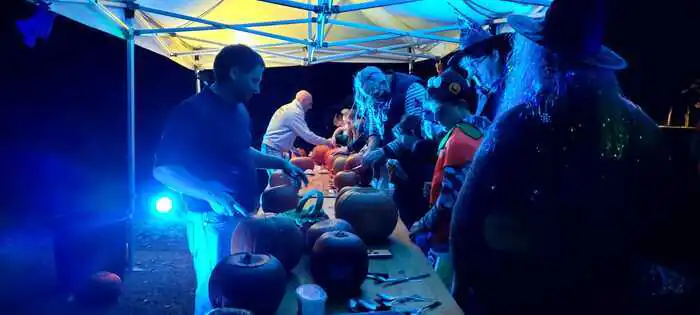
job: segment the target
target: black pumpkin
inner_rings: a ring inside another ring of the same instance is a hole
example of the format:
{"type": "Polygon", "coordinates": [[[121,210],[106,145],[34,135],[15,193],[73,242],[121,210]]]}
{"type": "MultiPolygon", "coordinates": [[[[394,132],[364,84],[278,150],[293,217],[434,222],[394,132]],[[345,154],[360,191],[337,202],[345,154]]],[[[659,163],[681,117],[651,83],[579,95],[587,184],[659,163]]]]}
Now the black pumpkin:
{"type": "Polygon", "coordinates": [[[209,284],[209,298],[214,308],[235,308],[248,310],[257,315],[270,315],[275,314],[285,294],[287,281],[286,272],[280,261],[273,256],[265,254],[239,253],[227,257],[217,264],[210,277],[209,284]]]}
{"type": "Polygon", "coordinates": [[[357,235],[344,231],[336,231],[332,232],[327,232],[320,236],[315,243],[310,258],[310,271],[315,283],[324,288],[330,298],[337,299],[347,298],[357,296],[361,291],[361,287],[367,275],[369,263],[367,248],[363,241],[357,235]]]}
{"type": "Polygon", "coordinates": [[[339,231],[343,231],[351,233],[354,233],[352,226],[346,221],[342,219],[327,219],[314,224],[306,231],[306,241],[307,247],[310,251],[315,244],[317,239],[322,235],[327,232],[339,231]]]}
{"type": "Polygon", "coordinates": [[[293,185],[282,185],[280,186],[272,187],[265,190],[261,196],[261,206],[263,211],[273,213],[280,213],[297,207],[297,203],[299,202],[298,191],[293,185]]]}
{"type": "Polygon", "coordinates": [[[280,261],[287,271],[291,270],[299,263],[304,251],[305,240],[303,235],[295,221],[289,217],[267,213],[244,221],[238,225],[233,234],[231,244],[232,253],[249,252],[259,254],[269,254],[274,256],[280,261]]]}
{"type": "Polygon", "coordinates": [[[385,242],[393,232],[398,221],[398,212],[395,204],[392,198],[384,192],[371,187],[344,187],[338,194],[335,204],[336,217],[345,220],[351,224],[356,234],[367,244],[375,244],[385,242]]]}

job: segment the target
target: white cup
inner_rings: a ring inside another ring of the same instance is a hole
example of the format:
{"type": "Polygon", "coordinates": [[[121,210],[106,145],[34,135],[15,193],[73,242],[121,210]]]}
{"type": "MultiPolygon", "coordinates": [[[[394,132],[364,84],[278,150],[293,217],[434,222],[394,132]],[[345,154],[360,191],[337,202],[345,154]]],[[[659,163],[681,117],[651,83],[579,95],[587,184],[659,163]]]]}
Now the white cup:
{"type": "Polygon", "coordinates": [[[299,286],[296,290],[298,305],[298,315],[326,315],[325,306],[327,298],[326,292],[319,286],[315,284],[305,284],[299,286]]]}

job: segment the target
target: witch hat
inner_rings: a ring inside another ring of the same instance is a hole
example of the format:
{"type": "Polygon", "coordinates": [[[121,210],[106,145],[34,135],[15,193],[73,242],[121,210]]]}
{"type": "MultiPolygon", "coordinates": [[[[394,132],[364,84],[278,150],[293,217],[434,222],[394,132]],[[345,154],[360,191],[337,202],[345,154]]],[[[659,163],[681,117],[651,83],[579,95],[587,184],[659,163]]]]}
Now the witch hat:
{"type": "Polygon", "coordinates": [[[603,0],[553,0],[543,20],[520,15],[513,15],[508,17],[508,22],[515,31],[542,46],[570,60],[575,60],[595,67],[612,70],[620,70],[626,68],[627,64],[622,57],[603,45],[605,6],[603,0]]]}

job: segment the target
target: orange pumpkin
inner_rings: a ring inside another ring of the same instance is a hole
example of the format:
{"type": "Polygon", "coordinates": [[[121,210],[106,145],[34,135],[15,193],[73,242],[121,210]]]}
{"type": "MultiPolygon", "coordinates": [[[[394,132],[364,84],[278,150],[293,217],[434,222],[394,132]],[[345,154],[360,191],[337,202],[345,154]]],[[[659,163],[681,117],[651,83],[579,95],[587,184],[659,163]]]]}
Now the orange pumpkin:
{"type": "Polygon", "coordinates": [[[337,155],[333,161],[333,162],[331,170],[334,175],[338,172],[342,171],[347,159],[347,156],[341,155],[338,156],[337,155]]]}
{"type": "Polygon", "coordinates": [[[317,165],[323,165],[326,159],[327,154],[330,149],[331,149],[329,146],[325,145],[318,145],[313,148],[313,149],[310,155],[310,156],[317,165]]]}
{"type": "Polygon", "coordinates": [[[344,168],[345,171],[349,171],[362,164],[362,155],[360,154],[353,154],[348,157],[348,158],[345,163],[344,168]]]}
{"type": "Polygon", "coordinates": [[[313,170],[314,168],[314,162],[311,158],[307,157],[295,157],[290,160],[290,162],[303,170],[313,170]]]}

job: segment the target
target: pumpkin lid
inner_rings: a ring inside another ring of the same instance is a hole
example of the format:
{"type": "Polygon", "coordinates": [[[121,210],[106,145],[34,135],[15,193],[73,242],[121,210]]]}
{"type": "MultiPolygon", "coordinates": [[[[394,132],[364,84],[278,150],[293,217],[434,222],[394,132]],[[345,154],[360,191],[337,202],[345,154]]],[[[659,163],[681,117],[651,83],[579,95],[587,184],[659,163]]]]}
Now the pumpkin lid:
{"type": "Polygon", "coordinates": [[[259,267],[266,264],[270,261],[270,256],[266,254],[255,254],[246,252],[244,253],[240,253],[234,254],[233,262],[236,267],[249,268],[254,268],[259,267]]]}

